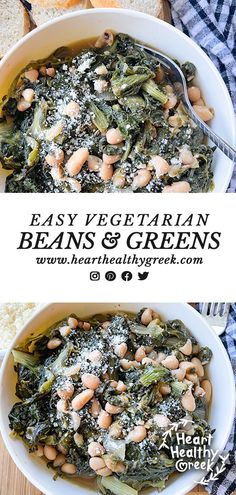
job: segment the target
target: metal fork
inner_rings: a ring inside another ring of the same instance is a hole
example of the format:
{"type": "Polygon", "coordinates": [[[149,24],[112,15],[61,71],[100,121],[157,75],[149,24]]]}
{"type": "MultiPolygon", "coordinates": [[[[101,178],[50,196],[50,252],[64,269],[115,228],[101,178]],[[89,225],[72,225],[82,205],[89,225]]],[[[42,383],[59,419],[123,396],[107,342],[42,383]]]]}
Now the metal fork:
{"type": "Polygon", "coordinates": [[[168,57],[159,52],[155,50],[138,43],[136,43],[137,46],[156,58],[161,64],[165,69],[165,71],[173,84],[175,88],[176,96],[181,100],[185,107],[186,111],[191,119],[200,127],[205,135],[209,137],[214,144],[228,157],[234,162],[236,162],[236,150],[229,145],[225,140],[220,137],[214,132],[209,127],[206,123],[201,120],[194,110],[189,100],[187,86],[186,81],[184,75],[182,71],[176,63],[168,57]]]}
{"type": "Polygon", "coordinates": [[[200,307],[200,311],[201,313],[207,321],[210,326],[216,331],[217,335],[221,335],[224,331],[226,327],[230,307],[230,303],[203,303],[200,307]]]}

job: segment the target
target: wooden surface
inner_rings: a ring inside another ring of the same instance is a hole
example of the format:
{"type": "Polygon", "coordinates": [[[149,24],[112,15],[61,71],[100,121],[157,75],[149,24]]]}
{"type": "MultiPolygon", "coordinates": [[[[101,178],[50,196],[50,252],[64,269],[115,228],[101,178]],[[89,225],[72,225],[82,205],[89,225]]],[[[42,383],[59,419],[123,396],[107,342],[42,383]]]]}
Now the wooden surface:
{"type": "MultiPolygon", "coordinates": [[[[11,459],[3,443],[1,436],[0,437],[0,460],[1,458],[0,467],[0,495],[44,495],[40,492],[32,485],[27,480],[20,472],[17,468],[14,463],[11,459]]],[[[197,486],[193,491],[189,492],[189,495],[195,495],[200,492],[202,493],[206,493],[203,487],[197,486]]],[[[235,491],[232,495],[236,495],[235,491]]]]}

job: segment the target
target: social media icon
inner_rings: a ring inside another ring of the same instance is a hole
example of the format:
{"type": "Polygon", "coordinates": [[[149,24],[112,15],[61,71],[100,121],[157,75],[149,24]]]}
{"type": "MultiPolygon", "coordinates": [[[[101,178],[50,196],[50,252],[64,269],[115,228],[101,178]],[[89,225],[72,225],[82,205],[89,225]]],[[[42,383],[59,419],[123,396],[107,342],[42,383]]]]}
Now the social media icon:
{"type": "Polygon", "coordinates": [[[108,271],[107,273],[106,271],[105,277],[107,281],[114,281],[116,278],[116,273],[113,271],[108,271]]]}
{"type": "Polygon", "coordinates": [[[91,273],[90,271],[90,280],[92,281],[96,281],[100,280],[100,272],[96,271],[92,271],[91,273]]]}
{"type": "Polygon", "coordinates": [[[138,272],[138,280],[146,280],[149,274],[149,272],[144,272],[142,273],[138,272]]]}
{"type": "Polygon", "coordinates": [[[132,278],[132,273],[129,271],[124,271],[121,276],[124,281],[130,281],[132,278]]]}

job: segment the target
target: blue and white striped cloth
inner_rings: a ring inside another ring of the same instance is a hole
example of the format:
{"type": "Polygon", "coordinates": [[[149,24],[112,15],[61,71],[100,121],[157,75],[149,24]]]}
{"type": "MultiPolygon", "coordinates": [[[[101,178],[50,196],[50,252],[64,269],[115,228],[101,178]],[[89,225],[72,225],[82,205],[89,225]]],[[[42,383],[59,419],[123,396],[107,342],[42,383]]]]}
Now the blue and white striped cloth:
{"type": "MultiPolygon", "coordinates": [[[[170,0],[173,24],[191,38],[206,52],[220,72],[227,86],[231,96],[235,110],[236,112],[236,0],[170,0]]],[[[236,192],[236,167],[233,175],[228,192],[236,192]]]]}
{"type": "MultiPolygon", "coordinates": [[[[208,485],[206,488],[210,495],[231,495],[236,489],[236,416],[235,416],[232,430],[228,441],[225,447],[224,453],[229,453],[229,457],[226,466],[226,470],[220,475],[218,480],[208,485]]],[[[236,382],[236,303],[231,305],[231,306],[227,324],[225,332],[222,334],[221,339],[224,346],[225,347],[230,359],[234,374],[235,380],[236,382]]],[[[227,421],[227,418],[224,419],[227,421]]]]}

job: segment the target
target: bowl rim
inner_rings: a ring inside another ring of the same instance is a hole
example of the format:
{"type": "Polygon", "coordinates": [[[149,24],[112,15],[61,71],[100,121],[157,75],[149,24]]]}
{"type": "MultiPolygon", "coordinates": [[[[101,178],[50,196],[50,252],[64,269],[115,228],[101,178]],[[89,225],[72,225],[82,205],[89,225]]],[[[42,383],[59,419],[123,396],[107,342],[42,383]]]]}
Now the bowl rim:
{"type": "MultiPolygon", "coordinates": [[[[167,22],[145,13],[129,9],[117,8],[95,8],[93,9],[88,9],[67,13],[54,19],[50,20],[28,33],[15,44],[4,56],[0,62],[0,70],[10,59],[13,53],[17,51],[22,46],[30,41],[38,32],[46,31],[50,26],[63,23],[65,19],[75,18],[81,16],[95,16],[102,13],[105,14],[112,14],[128,16],[132,18],[139,18],[145,20],[151,20],[160,25],[164,25],[166,29],[174,33],[191,45],[201,58],[203,58],[210,66],[216,80],[217,87],[220,86],[224,95],[224,103],[228,108],[228,119],[230,119],[231,136],[230,137],[229,142],[232,146],[236,146],[236,120],[232,101],[226,85],[221,75],[209,57],[197,43],[177,28],[167,22]]],[[[224,178],[219,185],[219,192],[226,192],[233,174],[234,169],[234,165],[232,161],[230,161],[225,172],[224,178]]]]}
{"type": "MultiPolygon", "coordinates": [[[[206,328],[210,335],[214,340],[222,355],[224,366],[227,367],[228,379],[228,384],[231,396],[231,408],[228,412],[227,421],[227,427],[223,438],[220,445],[218,445],[218,451],[222,452],[229,438],[234,420],[236,400],[236,392],[233,371],[229,357],[223,344],[213,329],[197,310],[195,309],[187,303],[170,303],[159,303],[166,306],[176,304],[185,310],[187,309],[194,317],[198,319],[200,324],[206,328]]],[[[9,432],[5,429],[2,408],[0,406],[0,431],[5,445],[11,457],[23,475],[39,490],[46,495],[56,495],[50,488],[45,490],[45,486],[41,485],[40,479],[36,479],[31,475],[30,466],[18,457],[10,441],[9,432]]],[[[51,306],[63,304],[72,304],[70,303],[47,303],[40,306],[22,328],[20,332],[16,335],[10,347],[8,348],[0,370],[0,398],[1,400],[2,386],[4,379],[5,370],[13,348],[24,332],[27,326],[31,325],[33,320],[45,311],[49,311],[51,306]]],[[[194,487],[198,483],[191,480],[185,488],[184,486],[178,491],[178,495],[184,495],[194,487]]],[[[119,309],[122,310],[122,304],[138,304],[141,308],[143,304],[159,304],[157,303],[130,303],[124,302],[119,304],[119,309]]],[[[107,303],[99,303],[77,302],[78,305],[106,304],[107,303]]],[[[111,302],[107,304],[116,305],[116,302],[111,302]]],[[[0,405],[3,402],[0,400],[0,405]]],[[[31,329],[31,334],[33,333],[31,329]]]]}

